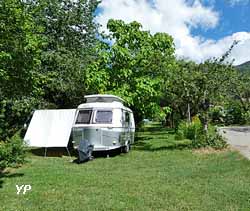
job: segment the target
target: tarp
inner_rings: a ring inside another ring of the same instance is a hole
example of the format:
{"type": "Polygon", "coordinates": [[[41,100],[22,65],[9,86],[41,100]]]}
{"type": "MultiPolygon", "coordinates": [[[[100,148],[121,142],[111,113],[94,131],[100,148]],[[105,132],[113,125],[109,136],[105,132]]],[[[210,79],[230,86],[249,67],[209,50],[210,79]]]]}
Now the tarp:
{"type": "Polygon", "coordinates": [[[26,133],[24,139],[28,146],[37,147],[67,147],[71,131],[74,121],[76,109],[58,109],[56,110],[36,110],[34,113],[26,133]]]}

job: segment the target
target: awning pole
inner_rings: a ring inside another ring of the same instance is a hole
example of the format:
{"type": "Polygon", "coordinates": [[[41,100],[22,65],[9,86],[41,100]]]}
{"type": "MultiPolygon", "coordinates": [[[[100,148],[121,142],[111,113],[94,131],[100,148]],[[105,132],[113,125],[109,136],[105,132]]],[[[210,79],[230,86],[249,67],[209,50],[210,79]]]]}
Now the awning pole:
{"type": "Polygon", "coordinates": [[[66,149],[68,153],[68,154],[70,157],[71,159],[71,155],[67,147],[66,148],[66,149]]]}

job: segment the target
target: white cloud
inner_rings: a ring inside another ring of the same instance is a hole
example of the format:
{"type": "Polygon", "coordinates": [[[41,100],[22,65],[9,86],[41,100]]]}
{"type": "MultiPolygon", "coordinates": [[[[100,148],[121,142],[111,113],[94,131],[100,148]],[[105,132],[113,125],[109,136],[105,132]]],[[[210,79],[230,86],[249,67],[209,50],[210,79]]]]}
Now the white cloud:
{"type": "Polygon", "coordinates": [[[145,30],[149,30],[153,33],[158,32],[166,32],[173,36],[176,48],[176,54],[181,57],[187,57],[195,61],[200,62],[212,57],[217,57],[223,54],[231,45],[234,39],[243,40],[233,51],[232,55],[236,58],[235,65],[245,61],[250,60],[250,53],[248,49],[250,49],[250,33],[245,32],[233,34],[232,36],[226,37],[218,41],[212,40],[206,40],[205,38],[196,36],[197,37],[192,36],[191,31],[194,28],[201,27],[205,29],[214,28],[219,24],[219,14],[210,6],[205,6],[202,4],[202,0],[174,0],[127,0],[103,0],[99,6],[102,12],[96,17],[96,21],[103,25],[102,29],[106,30],[107,21],[111,18],[124,20],[126,22],[136,21],[140,22],[145,30]]]}
{"type": "Polygon", "coordinates": [[[230,56],[229,61],[235,60],[234,64],[237,65],[250,60],[250,33],[244,32],[238,32],[217,41],[211,40],[207,40],[199,44],[199,51],[200,51],[203,58],[204,59],[210,58],[213,57],[219,57],[225,53],[233,43],[235,41],[239,41],[239,42],[233,49],[230,56]]]}

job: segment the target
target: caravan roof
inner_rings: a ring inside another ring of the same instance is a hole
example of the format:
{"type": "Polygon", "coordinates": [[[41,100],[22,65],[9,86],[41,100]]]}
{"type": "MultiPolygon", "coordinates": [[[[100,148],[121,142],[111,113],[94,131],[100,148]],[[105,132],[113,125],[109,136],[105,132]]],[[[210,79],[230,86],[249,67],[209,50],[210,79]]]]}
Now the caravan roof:
{"type": "Polygon", "coordinates": [[[123,99],[114,95],[102,94],[97,94],[95,95],[85,95],[87,96],[83,97],[87,99],[87,103],[102,102],[108,103],[109,101],[109,103],[114,102],[119,102],[123,103],[124,101],[123,99]]]}
{"type": "Polygon", "coordinates": [[[79,109],[96,108],[118,108],[126,110],[132,112],[131,110],[123,105],[124,100],[119,97],[112,95],[88,95],[84,97],[87,99],[87,102],[79,105],[78,108],[79,109]]]}

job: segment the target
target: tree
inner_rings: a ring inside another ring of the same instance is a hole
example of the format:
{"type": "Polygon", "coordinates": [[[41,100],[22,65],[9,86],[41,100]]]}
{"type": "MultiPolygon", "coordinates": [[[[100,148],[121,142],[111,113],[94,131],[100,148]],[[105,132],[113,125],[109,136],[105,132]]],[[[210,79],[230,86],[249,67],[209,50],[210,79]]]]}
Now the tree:
{"type": "Polygon", "coordinates": [[[178,60],[180,61],[176,61],[175,67],[173,71],[169,72],[168,77],[166,77],[165,81],[164,94],[161,100],[161,105],[164,106],[168,105],[172,109],[172,114],[166,117],[168,118],[171,117],[172,119],[170,122],[171,126],[175,126],[177,122],[174,121],[174,117],[177,113],[179,115],[179,119],[187,118],[188,122],[192,121],[191,120],[191,116],[198,112],[198,103],[200,96],[200,92],[199,85],[201,78],[201,73],[198,71],[197,66],[194,62],[182,60],[178,60]]]}
{"type": "Polygon", "coordinates": [[[41,108],[59,107],[74,107],[81,103],[86,92],[85,86],[86,68],[91,62],[94,56],[94,46],[97,41],[96,36],[96,31],[97,27],[93,20],[93,13],[97,7],[98,1],[78,0],[80,1],[60,0],[29,0],[25,1],[19,0],[7,0],[5,1],[0,1],[0,138],[5,139],[13,135],[23,124],[33,109],[41,108]]]}
{"type": "Polygon", "coordinates": [[[39,95],[40,91],[38,81],[39,75],[36,70],[40,64],[40,58],[41,48],[43,41],[38,34],[34,33],[37,29],[35,24],[31,16],[27,11],[24,2],[20,0],[6,0],[4,1],[0,1],[0,100],[7,98],[17,98],[26,95],[39,95]]]}
{"type": "Polygon", "coordinates": [[[40,70],[44,76],[44,80],[41,84],[44,91],[44,97],[46,100],[55,104],[59,107],[71,107],[76,106],[83,101],[83,97],[87,91],[85,86],[86,70],[87,66],[91,63],[95,56],[94,48],[97,42],[97,26],[94,22],[94,12],[96,9],[99,1],[95,0],[79,0],[75,1],[67,0],[31,0],[29,3],[29,10],[32,14],[37,25],[41,27],[43,31],[41,34],[45,41],[42,49],[40,70]]]}
{"type": "MultiPolygon", "coordinates": [[[[230,64],[226,64],[220,59],[216,59],[212,60],[208,60],[203,63],[197,64],[193,62],[188,61],[180,60],[176,62],[175,70],[170,72],[169,76],[165,81],[165,93],[162,100],[162,105],[167,105],[171,108],[172,112],[172,119],[174,114],[178,114],[180,119],[187,118],[190,123],[191,116],[199,115],[204,127],[204,130],[207,130],[208,122],[208,112],[210,105],[215,105],[224,102],[222,102],[225,98],[230,96],[230,91],[232,87],[233,81],[238,80],[236,73],[234,69],[230,64]]],[[[176,125],[173,122],[172,125],[176,125]]]]}
{"type": "Polygon", "coordinates": [[[153,35],[148,31],[141,30],[141,24],[134,22],[127,24],[120,20],[114,20],[110,19],[107,26],[110,32],[109,38],[110,38],[111,45],[103,43],[100,46],[98,50],[99,56],[98,60],[93,64],[89,70],[89,74],[92,76],[89,81],[91,81],[90,86],[94,89],[94,88],[91,84],[96,85],[96,92],[107,92],[115,94],[124,98],[133,109],[135,112],[136,120],[138,121],[145,117],[152,117],[156,111],[159,111],[159,102],[163,83],[166,74],[171,69],[175,59],[174,56],[174,47],[172,37],[165,33],[157,33],[153,35]],[[101,86],[97,84],[105,84],[105,87],[101,86]]]}

